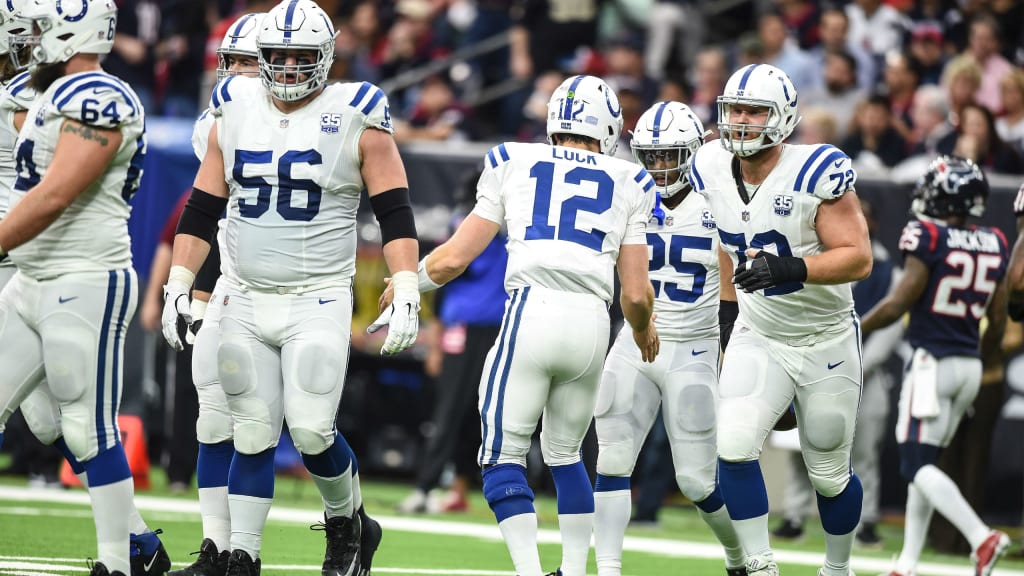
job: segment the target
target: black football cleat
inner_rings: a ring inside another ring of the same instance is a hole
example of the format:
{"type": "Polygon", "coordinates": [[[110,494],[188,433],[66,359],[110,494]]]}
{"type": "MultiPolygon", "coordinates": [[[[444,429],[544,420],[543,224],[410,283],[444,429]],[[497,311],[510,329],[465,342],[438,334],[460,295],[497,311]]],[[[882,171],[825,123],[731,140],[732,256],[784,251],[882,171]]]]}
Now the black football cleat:
{"type": "Polygon", "coordinates": [[[371,571],[372,559],[382,539],[382,529],[379,523],[365,514],[365,512],[359,513],[361,526],[360,547],[360,569],[357,576],[371,576],[371,571]]]}
{"type": "Polygon", "coordinates": [[[258,558],[254,561],[248,553],[242,550],[236,550],[230,553],[227,567],[226,576],[259,576],[260,572],[261,560],[258,558]]]}
{"type": "Polygon", "coordinates": [[[738,567],[736,568],[726,568],[727,576],[747,576],[747,572],[745,567],[738,567]]]}
{"type": "Polygon", "coordinates": [[[120,571],[116,571],[110,572],[102,562],[94,562],[88,561],[90,569],[90,576],[126,576],[120,571]]]}
{"type": "Polygon", "coordinates": [[[230,555],[228,550],[219,551],[215,543],[210,539],[204,538],[198,552],[192,552],[193,555],[198,554],[198,558],[189,566],[180,570],[169,572],[167,576],[226,576],[230,555]]]}
{"type": "Polygon", "coordinates": [[[360,572],[360,558],[361,522],[358,513],[350,517],[341,516],[330,518],[325,518],[325,522],[311,526],[311,530],[321,530],[325,532],[326,542],[326,550],[321,572],[321,576],[357,576],[360,572]]]}

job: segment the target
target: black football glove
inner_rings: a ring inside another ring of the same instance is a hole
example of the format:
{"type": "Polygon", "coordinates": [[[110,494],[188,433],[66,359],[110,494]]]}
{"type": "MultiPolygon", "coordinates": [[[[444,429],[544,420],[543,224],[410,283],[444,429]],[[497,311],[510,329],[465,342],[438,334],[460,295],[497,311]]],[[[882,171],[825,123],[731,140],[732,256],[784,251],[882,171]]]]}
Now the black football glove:
{"type": "Polygon", "coordinates": [[[1010,319],[1019,322],[1024,318],[1024,293],[1018,292],[1011,292],[1008,303],[1008,315],[1010,319]]]}
{"type": "Polygon", "coordinates": [[[807,271],[806,264],[802,258],[789,256],[781,257],[762,250],[757,253],[753,258],[739,265],[734,272],[733,282],[746,292],[750,293],[782,284],[805,281],[807,277],[807,271]]]}

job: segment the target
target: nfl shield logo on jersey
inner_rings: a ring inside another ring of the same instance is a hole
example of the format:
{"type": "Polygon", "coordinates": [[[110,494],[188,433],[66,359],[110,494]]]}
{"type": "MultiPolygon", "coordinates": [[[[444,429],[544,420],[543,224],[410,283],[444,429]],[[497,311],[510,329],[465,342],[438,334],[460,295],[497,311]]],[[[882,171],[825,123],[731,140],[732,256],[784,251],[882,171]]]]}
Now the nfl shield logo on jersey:
{"type": "Polygon", "coordinates": [[[788,195],[774,195],[773,202],[774,210],[775,214],[782,216],[788,216],[791,214],[793,207],[793,197],[788,195]]]}

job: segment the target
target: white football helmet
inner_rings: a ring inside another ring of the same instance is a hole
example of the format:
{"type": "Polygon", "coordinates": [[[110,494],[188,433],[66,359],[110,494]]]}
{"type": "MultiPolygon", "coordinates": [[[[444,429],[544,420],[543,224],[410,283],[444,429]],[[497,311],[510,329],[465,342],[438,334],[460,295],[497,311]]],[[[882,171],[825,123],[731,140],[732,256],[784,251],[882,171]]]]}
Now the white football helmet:
{"type": "Polygon", "coordinates": [[[238,74],[248,76],[255,76],[259,72],[234,72],[229,70],[228,56],[246,56],[258,61],[259,51],[257,47],[257,36],[266,13],[247,13],[238,18],[228,29],[217,52],[218,64],[216,75],[218,81],[230,75],[238,74]]]}
{"type": "Polygon", "coordinates": [[[630,146],[634,157],[653,177],[662,198],[668,198],[683,190],[689,190],[690,185],[686,176],[689,170],[690,158],[705,141],[706,132],[699,118],[684,104],[672,101],[657,102],[641,115],[633,132],[630,146]],[[659,185],[659,176],[664,183],[659,185]]]}
{"type": "Polygon", "coordinates": [[[334,46],[335,31],[329,16],[312,0],[285,0],[272,9],[264,18],[257,39],[260,74],[264,84],[274,97],[284,101],[300,100],[325,84],[334,59],[334,46]],[[273,50],[308,51],[316,52],[315,61],[311,62],[302,57],[295,65],[286,65],[279,58],[276,63],[269,60],[273,50]],[[287,76],[295,77],[295,82],[287,82],[287,76]]]}
{"type": "Polygon", "coordinates": [[[552,134],[572,134],[593,138],[599,142],[601,154],[613,155],[616,149],[623,124],[621,107],[614,91],[601,79],[593,76],[579,75],[565,80],[553,93],[548,104],[547,133],[549,143],[553,143],[552,134]]]}
{"type": "Polygon", "coordinates": [[[10,37],[24,35],[28,30],[28,23],[21,19],[21,13],[27,0],[5,0],[0,3],[0,55],[7,55],[10,51],[10,37]]]}
{"type": "MultiPolygon", "coordinates": [[[[10,37],[10,50],[12,57],[18,57],[24,47],[28,50],[27,67],[33,70],[43,65],[64,62],[77,54],[106,54],[110,52],[114,43],[117,15],[117,7],[114,0],[25,0],[19,18],[25,21],[25,33],[10,37]]],[[[14,63],[20,68],[26,67],[26,63],[19,60],[14,63]]]]}
{"type": "Polygon", "coordinates": [[[732,75],[725,86],[724,93],[717,98],[718,108],[718,126],[722,146],[738,156],[747,157],[759,151],[781,144],[793,131],[800,120],[797,110],[797,91],[788,76],[780,69],[767,64],[751,64],[739,70],[732,75]],[[768,118],[763,126],[731,121],[731,115],[735,105],[768,108],[768,118]],[[754,133],[756,137],[748,139],[754,133]]]}

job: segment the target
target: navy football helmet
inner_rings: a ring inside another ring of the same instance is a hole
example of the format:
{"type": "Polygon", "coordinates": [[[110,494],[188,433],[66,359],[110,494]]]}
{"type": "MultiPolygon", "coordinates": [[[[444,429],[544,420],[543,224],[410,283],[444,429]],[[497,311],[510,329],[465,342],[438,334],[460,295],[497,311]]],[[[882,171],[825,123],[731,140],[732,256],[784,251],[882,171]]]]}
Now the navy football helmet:
{"type": "Polygon", "coordinates": [[[943,155],[933,161],[925,173],[919,178],[914,191],[914,197],[911,208],[916,213],[937,218],[946,218],[952,216],[968,216],[981,217],[984,213],[985,205],[989,191],[989,185],[983,171],[974,161],[964,158],[943,155]]]}

